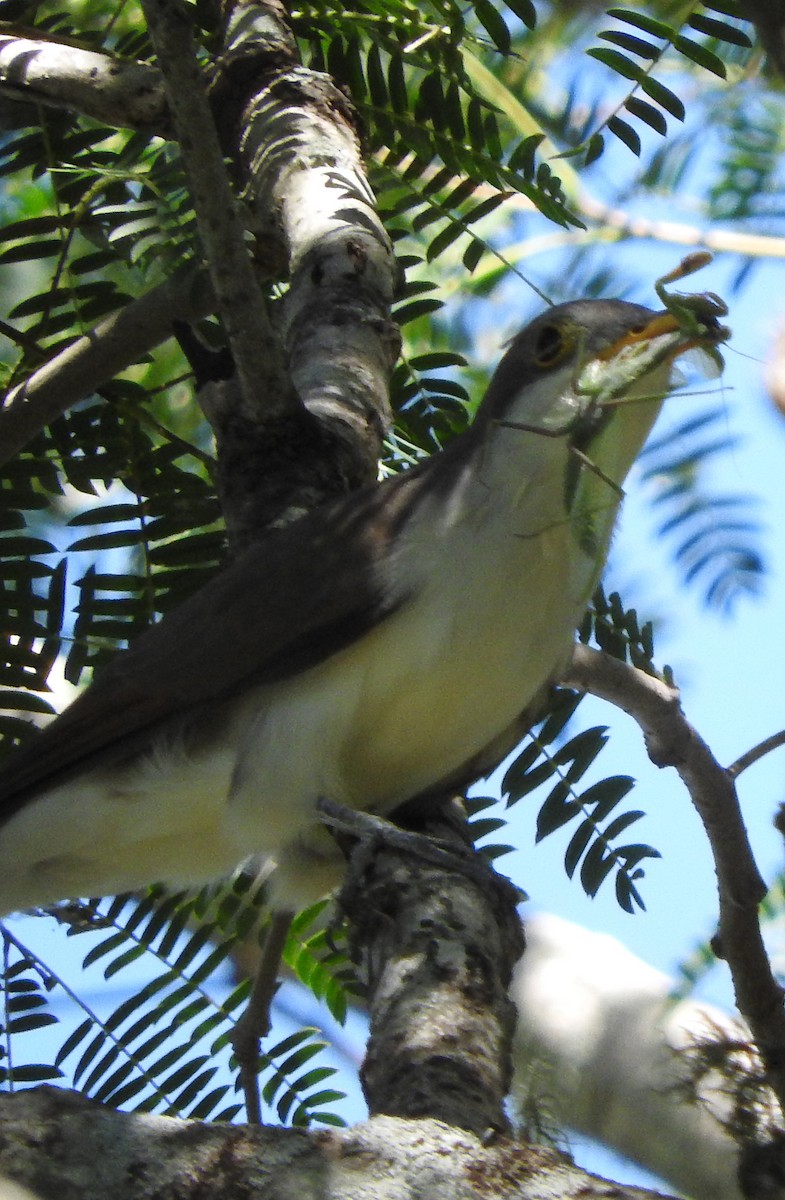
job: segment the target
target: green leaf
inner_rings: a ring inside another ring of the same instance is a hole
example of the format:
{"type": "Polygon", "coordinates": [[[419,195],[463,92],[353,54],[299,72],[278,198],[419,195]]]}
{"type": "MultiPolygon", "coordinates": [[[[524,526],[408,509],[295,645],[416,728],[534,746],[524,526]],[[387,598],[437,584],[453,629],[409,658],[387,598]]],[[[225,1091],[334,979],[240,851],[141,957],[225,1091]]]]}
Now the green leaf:
{"type": "Polygon", "coordinates": [[[597,830],[591,821],[587,819],[582,822],[572,837],[565,852],[565,871],[568,878],[572,878],[577,867],[587,847],[593,838],[597,836],[597,830]]]}
{"type": "Polygon", "coordinates": [[[8,557],[19,556],[27,557],[42,554],[51,554],[56,553],[56,548],[48,541],[30,536],[8,536],[0,538],[0,553],[8,557]]]}
{"type": "Polygon", "coordinates": [[[138,504],[123,503],[90,508],[70,518],[67,523],[71,527],[86,525],[90,526],[134,520],[138,520],[145,510],[138,504]]]}
{"type": "Polygon", "coordinates": [[[659,58],[662,52],[662,47],[623,31],[605,31],[598,34],[600,38],[607,41],[641,57],[655,61],[659,58]]]}
{"type": "Polygon", "coordinates": [[[506,23],[492,0],[475,0],[474,9],[476,15],[498,50],[504,55],[508,54],[511,48],[511,38],[506,23]]]}
{"type": "Polygon", "coordinates": [[[447,351],[439,350],[413,356],[410,360],[410,364],[415,370],[422,371],[453,367],[454,366],[463,367],[467,365],[466,358],[461,354],[451,350],[447,351]]]}
{"type": "Polygon", "coordinates": [[[19,1066],[15,1066],[9,1074],[15,1083],[36,1084],[63,1078],[63,1072],[48,1064],[27,1064],[19,1066]]]}
{"type": "Polygon", "coordinates": [[[668,24],[642,12],[615,7],[608,9],[606,15],[617,19],[640,29],[654,36],[669,41],[675,32],[668,24]]]}
{"type": "Polygon", "coordinates": [[[641,152],[641,144],[639,136],[632,127],[627,122],[616,116],[612,116],[607,123],[608,127],[635,155],[639,156],[641,152]]]}
{"type": "Polygon", "coordinates": [[[371,98],[374,104],[380,109],[388,108],[389,99],[385,75],[377,45],[372,45],[369,51],[367,61],[368,81],[371,98]]]}
{"type": "Polygon", "coordinates": [[[0,252],[0,263],[7,264],[30,261],[55,256],[62,251],[62,242],[58,239],[41,239],[34,242],[27,242],[8,247],[0,252]]]}
{"type": "Polygon", "coordinates": [[[197,1120],[206,1121],[213,1115],[216,1107],[223,1099],[229,1091],[229,1085],[220,1085],[202,1097],[194,1107],[190,1109],[186,1115],[191,1120],[197,1120]]]}
{"type": "Polygon", "coordinates": [[[454,222],[450,222],[432,239],[427,248],[426,259],[429,263],[434,260],[459,238],[464,235],[465,231],[460,224],[454,222]]]}
{"type": "Polygon", "coordinates": [[[58,1018],[52,1014],[38,1012],[12,1018],[7,1021],[6,1030],[9,1035],[19,1034],[50,1026],[58,1023],[58,1018]]]}
{"type": "Polygon", "coordinates": [[[392,53],[388,69],[388,91],[393,110],[400,115],[409,111],[409,99],[402,56],[397,53],[392,53]]]}
{"type": "Polygon", "coordinates": [[[613,869],[617,861],[616,852],[608,852],[604,842],[598,839],[588,850],[581,866],[580,874],[581,882],[587,895],[591,897],[596,896],[602,884],[613,869]]]}
{"type": "Polygon", "coordinates": [[[505,776],[502,786],[503,791],[508,797],[508,807],[549,780],[555,774],[555,766],[552,761],[547,760],[535,766],[530,768],[523,772],[517,771],[517,763],[513,763],[505,776]]]}
{"type": "Polygon", "coordinates": [[[141,527],[130,529],[120,529],[92,535],[72,542],[68,548],[69,552],[84,551],[101,551],[139,545],[146,540],[146,531],[141,527]]]}
{"type": "Polygon", "coordinates": [[[629,776],[611,776],[590,786],[580,797],[583,807],[596,806],[592,818],[596,823],[603,819],[634,787],[634,780],[629,776]]]}
{"type": "Polygon", "coordinates": [[[720,58],[706,47],[682,35],[674,38],[673,45],[679,52],[691,61],[723,79],[727,78],[727,72],[724,64],[720,58]]]}
{"type": "Polygon", "coordinates": [[[629,80],[639,82],[643,77],[643,68],[618,51],[601,47],[592,47],[586,51],[587,55],[593,58],[612,69],[616,73],[629,80]]]}
{"type": "Polygon", "coordinates": [[[544,134],[534,134],[524,139],[513,149],[508,161],[508,168],[513,171],[520,171],[528,180],[534,176],[536,151],[544,140],[544,134]]]}
{"type": "Polygon", "coordinates": [[[92,1021],[89,1018],[80,1024],[68,1037],[58,1051],[54,1063],[58,1066],[69,1056],[91,1031],[93,1027],[92,1021]]]}
{"type": "MultiPolygon", "coordinates": [[[[466,133],[461,102],[461,93],[457,83],[453,82],[447,89],[445,94],[446,110],[449,123],[451,136],[456,142],[461,143],[465,140],[466,133]]],[[[476,185],[473,181],[466,181],[471,183],[473,189],[476,185]]]]}
{"type": "Polygon", "coordinates": [[[688,24],[697,31],[728,43],[746,48],[751,48],[753,44],[749,37],[741,30],[724,22],[710,18],[694,12],[688,19],[688,24]]]}
{"type": "Polygon", "coordinates": [[[214,1079],[216,1072],[216,1067],[209,1066],[187,1082],[178,1094],[172,1107],[173,1114],[183,1113],[196,1099],[199,1095],[214,1079]]]}
{"type": "Polygon", "coordinates": [[[564,781],[559,781],[552,790],[538,813],[535,838],[536,844],[571,820],[581,811],[580,801],[571,797],[572,793],[569,784],[564,781]]]}
{"type": "Polygon", "coordinates": [[[448,123],[445,116],[444,94],[441,75],[436,72],[431,72],[423,78],[420,85],[415,113],[416,117],[419,121],[430,122],[435,129],[445,129],[448,123]]]}
{"type": "Polygon", "coordinates": [[[397,322],[401,326],[440,310],[443,306],[442,301],[431,299],[421,299],[401,306],[395,309],[394,317],[397,322]]]}
{"type": "Polygon", "coordinates": [[[536,10],[531,0],[505,0],[507,7],[531,30],[535,30],[537,17],[536,10]]]}
{"type": "Polygon", "coordinates": [[[586,152],[584,162],[585,166],[589,166],[598,159],[599,159],[604,151],[604,139],[600,133],[595,133],[589,140],[586,146],[586,152]]]}
{"type": "Polygon", "coordinates": [[[618,816],[603,829],[603,838],[610,844],[627,828],[646,815],[642,810],[631,810],[618,816]]]}
{"type": "Polygon", "coordinates": [[[0,243],[17,239],[28,238],[40,239],[42,235],[56,231],[61,228],[62,220],[59,216],[53,214],[32,218],[28,218],[6,223],[0,229],[0,243]]]}
{"type": "Polygon", "coordinates": [[[485,254],[487,248],[483,242],[473,238],[467,247],[462,257],[462,262],[469,275],[473,272],[485,254]]]}
{"type": "Polygon", "coordinates": [[[497,194],[486,198],[474,206],[468,213],[463,216],[463,222],[467,225],[472,225],[497,209],[508,198],[508,194],[502,193],[497,194]]]}

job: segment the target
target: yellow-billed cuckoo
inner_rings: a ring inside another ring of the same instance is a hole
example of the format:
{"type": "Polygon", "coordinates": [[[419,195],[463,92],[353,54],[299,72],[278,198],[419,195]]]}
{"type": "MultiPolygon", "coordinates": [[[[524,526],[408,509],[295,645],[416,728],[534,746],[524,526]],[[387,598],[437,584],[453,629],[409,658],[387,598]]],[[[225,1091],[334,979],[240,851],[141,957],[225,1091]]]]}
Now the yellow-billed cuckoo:
{"type": "Polygon", "coordinates": [[[673,383],[673,360],[691,345],[710,347],[728,336],[709,308],[686,329],[673,315],[618,301],[583,301],[553,307],[517,335],[496,371],[472,427],[427,462],[383,483],[324,506],[285,529],[272,532],[115,659],[59,718],[8,759],[0,773],[0,913],[74,896],[112,894],[159,881],[188,886],[221,877],[250,855],[267,854],[278,862],[278,904],[295,907],[324,893],[337,882],[336,852],[315,817],[320,796],[353,808],[388,814],[404,801],[492,766],[511,748],[520,715],[567,661],[573,633],[600,574],[620,500],[620,487],[673,383]]]}

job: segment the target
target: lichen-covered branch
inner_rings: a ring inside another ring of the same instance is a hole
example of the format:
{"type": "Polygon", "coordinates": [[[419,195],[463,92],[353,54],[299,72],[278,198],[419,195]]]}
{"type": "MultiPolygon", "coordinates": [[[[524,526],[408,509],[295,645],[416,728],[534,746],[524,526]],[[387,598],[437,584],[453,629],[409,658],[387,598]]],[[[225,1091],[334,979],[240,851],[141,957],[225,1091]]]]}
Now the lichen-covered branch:
{"type": "Polygon", "coordinates": [[[432,1117],[480,1135],[510,1130],[503,1106],[511,1083],[511,1051],[516,1012],[507,995],[513,969],[525,948],[514,887],[498,875],[466,844],[464,836],[437,814],[428,819],[426,832],[440,835],[437,843],[392,828],[385,833],[376,818],[349,813],[337,839],[360,839],[349,855],[347,878],[338,901],[349,922],[348,933],[351,950],[366,986],[372,1028],[361,1077],[370,1112],[407,1117],[432,1117]]]}
{"type": "Polygon", "coordinates": [[[566,1155],[501,1137],[485,1145],[476,1135],[435,1121],[377,1117],[348,1129],[301,1130],[182,1120],[145,1114],[117,1112],[69,1092],[43,1088],[0,1096],[0,1194],[39,1200],[107,1200],[224,1200],[228,1197],[262,1197],[266,1200],[352,1200],[369,1195],[378,1200],[502,1200],[674,1200],[649,1190],[606,1181],[577,1168],[566,1155]]]}
{"type": "Polygon", "coordinates": [[[217,481],[231,542],[236,549],[252,541],[269,526],[285,523],[330,498],[374,480],[388,416],[388,380],[399,349],[399,335],[389,316],[395,269],[390,244],[379,221],[365,177],[353,112],[344,94],[326,77],[302,68],[282,5],[275,0],[224,5],[224,44],[217,58],[209,95],[223,150],[232,163],[233,180],[241,185],[255,254],[269,277],[288,281],[288,288],[271,307],[272,321],[297,405],[276,403],[282,375],[273,359],[256,380],[255,405],[234,376],[211,378],[199,391],[199,399],[216,435],[218,464],[217,481]]]}
{"type": "Polygon", "coordinates": [[[225,43],[217,86],[224,93],[223,112],[236,110],[240,158],[247,178],[246,197],[262,227],[273,226],[281,238],[290,276],[282,327],[294,385],[308,412],[326,424],[346,450],[337,467],[348,486],[375,478],[382,434],[390,417],[386,401],[389,373],[398,353],[399,336],[388,315],[397,277],[391,244],[376,213],[363,164],[354,113],[346,97],[329,77],[303,68],[296,59],[280,3],[253,2],[228,4],[225,43]]]}

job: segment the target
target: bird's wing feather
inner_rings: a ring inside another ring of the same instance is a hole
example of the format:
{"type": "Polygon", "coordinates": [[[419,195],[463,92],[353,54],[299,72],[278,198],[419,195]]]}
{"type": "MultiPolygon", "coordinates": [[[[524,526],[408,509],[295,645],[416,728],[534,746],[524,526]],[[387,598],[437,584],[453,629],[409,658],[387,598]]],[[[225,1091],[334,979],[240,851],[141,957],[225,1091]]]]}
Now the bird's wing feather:
{"type": "Polygon", "coordinates": [[[35,791],[90,764],[90,759],[119,744],[129,744],[152,725],[241,693],[245,688],[285,678],[311,667],[349,644],[405,602],[406,595],[391,595],[381,567],[398,527],[405,521],[414,499],[428,483],[427,473],[418,471],[319,509],[288,527],[268,535],[161,622],[139,636],[128,649],[100,671],[91,686],[49,726],[10,757],[0,770],[0,822],[10,817],[35,791]]]}

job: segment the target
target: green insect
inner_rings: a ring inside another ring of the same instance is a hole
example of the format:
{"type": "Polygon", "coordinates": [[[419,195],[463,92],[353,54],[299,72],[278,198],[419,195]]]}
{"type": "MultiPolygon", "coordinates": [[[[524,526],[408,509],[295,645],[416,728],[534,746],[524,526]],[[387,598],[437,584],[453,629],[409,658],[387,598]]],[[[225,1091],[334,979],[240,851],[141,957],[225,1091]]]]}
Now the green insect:
{"type": "Polygon", "coordinates": [[[718,319],[728,315],[728,308],[724,301],[714,293],[709,292],[696,294],[672,293],[666,291],[665,285],[681,279],[708,265],[712,260],[712,255],[707,251],[696,251],[686,256],[677,267],[656,281],[654,285],[656,293],[665,308],[678,322],[681,330],[686,334],[702,337],[709,333],[714,341],[725,341],[730,335],[731,329],[718,325],[718,319]]]}
{"type": "Polygon", "coordinates": [[[678,324],[679,332],[655,341],[634,343],[622,349],[611,364],[592,361],[580,372],[576,381],[576,392],[592,398],[596,407],[603,408],[613,404],[628,388],[632,380],[643,375],[671,354],[673,342],[687,336],[699,344],[701,354],[710,359],[719,374],[725,364],[716,346],[730,338],[731,329],[720,324],[718,319],[728,314],[728,307],[720,297],[711,292],[691,294],[666,291],[666,285],[694,273],[712,261],[712,255],[706,251],[697,251],[688,255],[671,271],[654,282],[655,291],[664,308],[678,324]]]}

